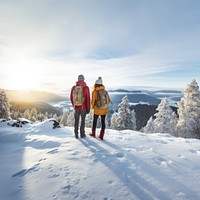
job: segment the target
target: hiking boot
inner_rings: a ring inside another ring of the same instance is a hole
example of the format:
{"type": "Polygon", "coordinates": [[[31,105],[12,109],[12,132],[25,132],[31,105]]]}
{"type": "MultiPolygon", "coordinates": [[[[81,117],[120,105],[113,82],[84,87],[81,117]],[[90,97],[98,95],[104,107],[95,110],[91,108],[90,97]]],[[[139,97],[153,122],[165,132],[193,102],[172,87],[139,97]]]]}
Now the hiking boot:
{"type": "Polygon", "coordinates": [[[78,135],[75,135],[75,138],[78,139],[79,138],[78,135]]]}
{"type": "Polygon", "coordinates": [[[81,138],[87,137],[86,136],[86,134],[84,132],[82,135],[81,133],[81,138]]]}
{"type": "Polygon", "coordinates": [[[101,131],[99,132],[101,133],[97,136],[102,140],[103,140],[103,139],[105,132],[101,131]]]}
{"type": "Polygon", "coordinates": [[[97,131],[93,130],[91,130],[93,131],[89,133],[90,136],[95,137],[95,132],[97,131]]]}

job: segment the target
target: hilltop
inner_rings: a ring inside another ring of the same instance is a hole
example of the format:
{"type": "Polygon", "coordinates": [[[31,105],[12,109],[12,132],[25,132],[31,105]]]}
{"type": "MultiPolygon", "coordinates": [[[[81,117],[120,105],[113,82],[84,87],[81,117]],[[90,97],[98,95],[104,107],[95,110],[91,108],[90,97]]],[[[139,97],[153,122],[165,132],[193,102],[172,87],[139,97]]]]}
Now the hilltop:
{"type": "MultiPolygon", "coordinates": [[[[200,145],[200,140],[192,139],[177,138],[170,135],[157,133],[153,134],[147,134],[135,131],[127,130],[122,131],[110,130],[106,130],[105,140],[102,141],[97,138],[88,137],[76,140],[73,134],[73,127],[64,127],[53,129],[51,120],[47,120],[43,122],[35,124],[28,124],[20,128],[7,126],[5,122],[0,124],[0,161],[1,159],[0,172],[1,179],[0,188],[0,199],[7,200],[40,200],[38,199],[49,200],[83,199],[92,200],[96,199],[105,200],[118,200],[125,199],[130,200],[145,199],[152,200],[157,199],[172,200],[195,200],[200,198],[200,171],[199,167],[200,145]]],[[[91,129],[86,129],[87,134],[91,129]]]]}

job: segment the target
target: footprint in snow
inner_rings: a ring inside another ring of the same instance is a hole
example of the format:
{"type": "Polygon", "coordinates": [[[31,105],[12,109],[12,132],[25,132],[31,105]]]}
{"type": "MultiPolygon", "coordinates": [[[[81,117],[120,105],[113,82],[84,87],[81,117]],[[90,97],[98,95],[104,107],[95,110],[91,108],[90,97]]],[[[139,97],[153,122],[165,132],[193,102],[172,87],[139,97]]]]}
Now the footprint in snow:
{"type": "Polygon", "coordinates": [[[48,154],[54,154],[59,152],[57,148],[52,150],[51,150],[46,153],[48,154]]]}
{"type": "Polygon", "coordinates": [[[125,154],[121,152],[117,152],[119,153],[115,153],[114,156],[118,158],[122,158],[125,157],[125,154]]]}
{"type": "Polygon", "coordinates": [[[193,150],[193,149],[189,151],[192,153],[199,154],[200,156],[200,150],[193,150]]]}
{"type": "Polygon", "coordinates": [[[181,199],[185,199],[186,198],[186,194],[182,192],[180,192],[176,194],[177,198],[181,199]]]}
{"type": "Polygon", "coordinates": [[[99,161],[97,160],[99,159],[95,158],[91,160],[93,163],[97,163],[99,161]]]}
{"type": "Polygon", "coordinates": [[[71,186],[69,183],[68,185],[67,185],[63,187],[62,188],[63,193],[69,193],[71,186]]]}
{"type": "Polygon", "coordinates": [[[107,182],[110,184],[113,184],[113,181],[111,180],[107,182]]]}
{"type": "Polygon", "coordinates": [[[13,177],[22,177],[28,173],[39,171],[38,165],[40,164],[38,163],[32,166],[32,167],[27,169],[23,169],[16,173],[11,176],[13,177]]]}
{"type": "Polygon", "coordinates": [[[20,176],[20,177],[24,176],[27,172],[27,169],[23,169],[18,172],[12,175],[12,177],[20,176]]]}
{"type": "Polygon", "coordinates": [[[46,160],[46,158],[42,158],[37,162],[40,162],[44,160],[46,160]]]}
{"type": "Polygon", "coordinates": [[[185,156],[179,154],[178,157],[182,159],[185,159],[185,156]]]}
{"type": "MultiPolygon", "coordinates": [[[[118,153],[110,154],[102,154],[101,156],[102,158],[111,157],[121,158],[125,157],[125,154],[121,152],[116,152],[118,153]]],[[[95,160],[94,160],[95,162],[97,161],[95,160]]]]}
{"type": "Polygon", "coordinates": [[[53,200],[57,200],[59,198],[55,195],[52,196],[53,200]]]}
{"type": "Polygon", "coordinates": [[[163,144],[167,144],[169,143],[163,140],[157,140],[158,143],[163,144]]]}
{"type": "Polygon", "coordinates": [[[168,160],[164,158],[160,157],[156,158],[155,159],[155,163],[163,167],[168,167],[168,165],[174,163],[170,160],[168,160]]]}
{"type": "MultiPolygon", "coordinates": [[[[151,147],[137,146],[133,148],[133,151],[138,152],[145,152],[143,153],[147,152],[152,151],[152,148],[151,147]]],[[[130,150],[131,150],[131,149],[130,148],[130,150]]]]}
{"type": "Polygon", "coordinates": [[[48,178],[55,178],[60,176],[60,173],[56,171],[55,171],[52,169],[48,171],[51,173],[48,175],[48,178]]]}

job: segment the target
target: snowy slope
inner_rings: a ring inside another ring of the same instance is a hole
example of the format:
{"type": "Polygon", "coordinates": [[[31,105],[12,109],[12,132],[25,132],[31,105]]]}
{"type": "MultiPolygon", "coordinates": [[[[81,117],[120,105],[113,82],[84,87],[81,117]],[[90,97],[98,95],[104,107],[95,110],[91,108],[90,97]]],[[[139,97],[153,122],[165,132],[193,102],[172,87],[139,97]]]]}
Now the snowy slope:
{"type": "Polygon", "coordinates": [[[127,130],[123,131],[107,130],[104,142],[96,138],[87,137],[83,139],[76,140],[73,135],[73,128],[69,127],[65,127],[54,129],[48,121],[33,125],[27,125],[21,128],[10,127],[0,122],[0,175],[1,179],[0,186],[0,200],[70,200],[74,199],[103,200],[152,200],[156,199],[169,200],[195,200],[200,199],[200,170],[199,166],[200,154],[200,140],[190,139],[176,138],[167,134],[146,134],[134,131],[127,130]]]}

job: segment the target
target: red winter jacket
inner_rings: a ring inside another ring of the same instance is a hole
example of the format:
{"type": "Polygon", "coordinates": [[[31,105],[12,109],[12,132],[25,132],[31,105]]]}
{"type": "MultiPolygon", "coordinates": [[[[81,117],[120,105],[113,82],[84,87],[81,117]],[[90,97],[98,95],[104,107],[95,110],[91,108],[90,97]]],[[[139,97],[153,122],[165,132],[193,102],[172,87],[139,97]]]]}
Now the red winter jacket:
{"type": "Polygon", "coordinates": [[[73,90],[75,86],[83,86],[83,92],[85,99],[84,103],[82,104],[84,105],[79,106],[75,106],[75,109],[82,110],[86,109],[90,109],[90,93],[89,88],[84,81],[78,81],[77,80],[76,85],[73,86],[71,90],[70,99],[73,106],[74,108],[73,99],[73,90]]]}

